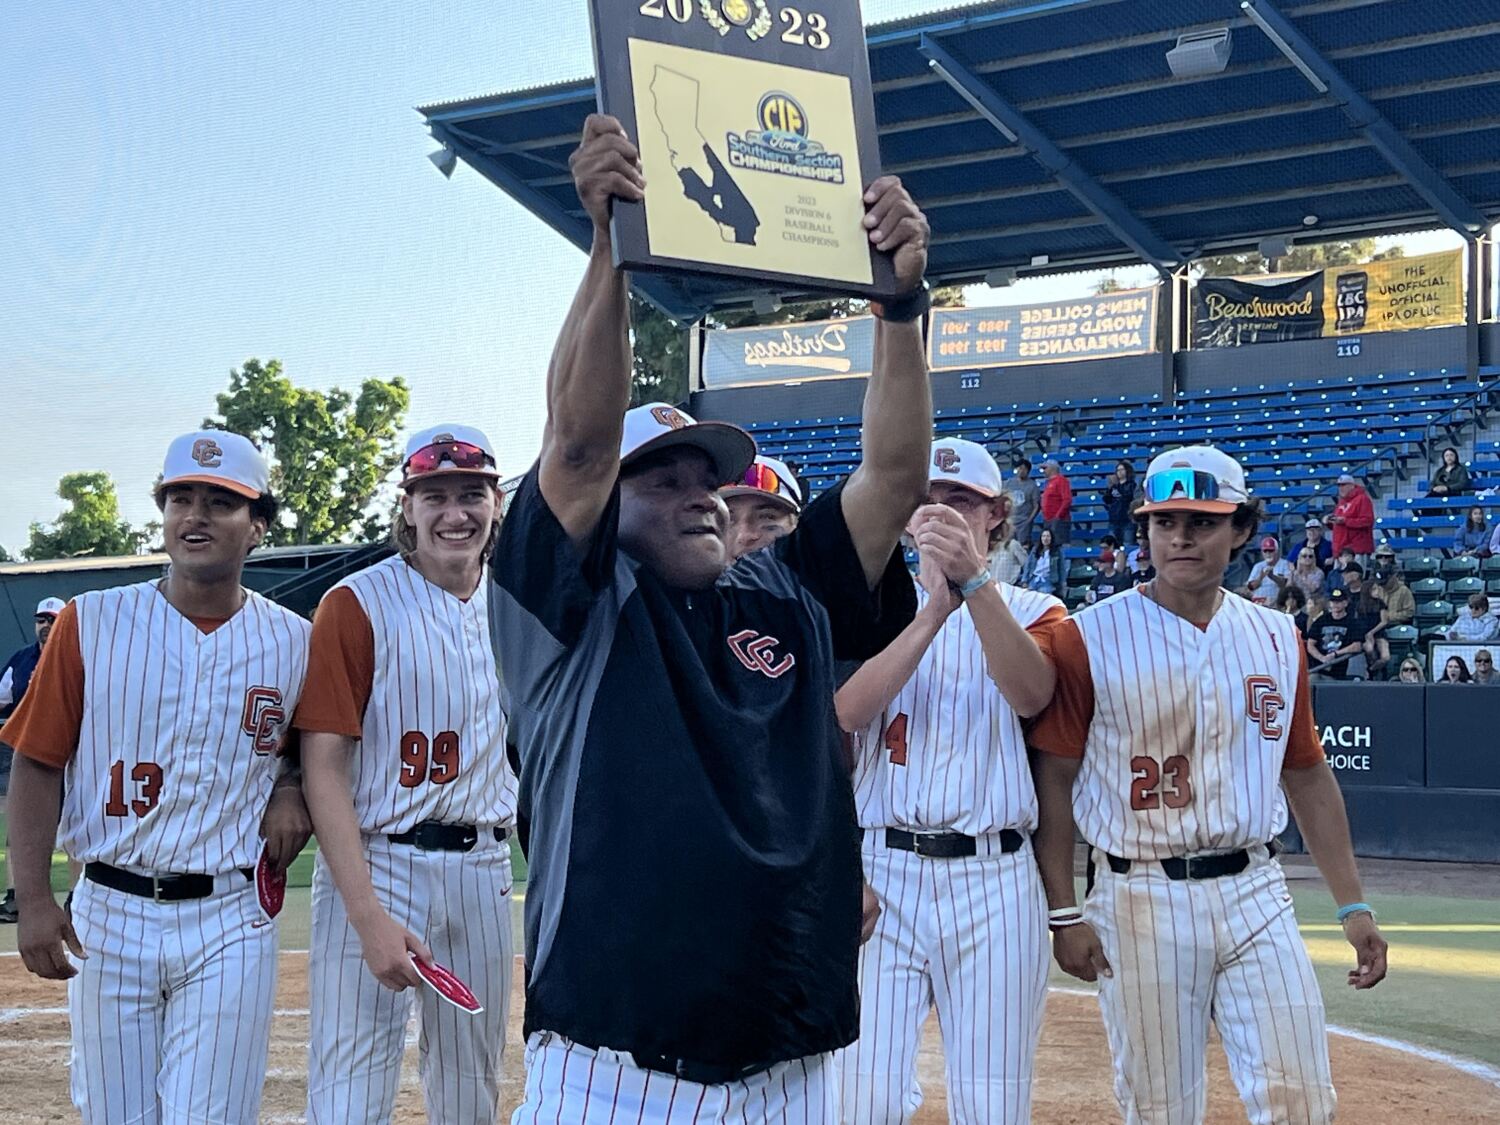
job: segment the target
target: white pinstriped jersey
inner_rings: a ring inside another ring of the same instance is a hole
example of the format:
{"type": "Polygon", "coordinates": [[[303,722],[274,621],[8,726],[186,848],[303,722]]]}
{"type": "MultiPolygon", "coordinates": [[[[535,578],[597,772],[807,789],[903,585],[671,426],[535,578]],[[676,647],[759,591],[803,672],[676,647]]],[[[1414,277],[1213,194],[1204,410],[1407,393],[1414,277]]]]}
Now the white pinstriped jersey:
{"type": "Polygon", "coordinates": [[[375,645],[371,692],[354,758],[353,795],[360,828],[367,833],[400,833],[423,821],[510,827],[515,821],[517,783],[505,755],[506,722],[488,624],[489,581],[483,578],[472,596],[464,601],[431,583],[397,555],[344,579],[369,619],[375,645]]]}
{"type": "Polygon", "coordinates": [[[1237,849],[1268,841],[1287,825],[1287,806],[1279,783],[1297,700],[1301,663],[1298,634],[1290,617],[1228,594],[1204,631],[1136,591],[1130,591],[1077,613],[1072,619],[1085,641],[1095,697],[1094,711],[1073,793],[1074,816],[1086,841],[1108,852],[1130,859],[1151,859],[1237,849]]]}
{"type": "Polygon", "coordinates": [[[100,861],[142,873],[218,873],[256,865],[261,846],[258,829],[273,786],[280,738],[300,695],[306,674],[310,623],[251,591],[239,612],[206,635],[169,603],[154,580],[130,586],[82,594],[75,598],[84,680],[84,703],[76,753],[67,767],[59,843],[76,861],[100,861]]]}
{"type": "MultiPolygon", "coordinates": [[[[854,784],[858,819],[862,828],[897,827],[955,831],[978,836],[1013,827],[1028,832],[1036,828],[1037,804],[1020,720],[991,679],[979,636],[967,606],[961,604],[946,620],[909,679],[880,716],[855,738],[854,784]]],[[[1052,610],[1062,611],[1062,603],[1049,595],[997,583],[1001,598],[1024,629],[1052,610]]],[[[919,605],[925,603],[928,595],[918,586],[919,605]]]]}

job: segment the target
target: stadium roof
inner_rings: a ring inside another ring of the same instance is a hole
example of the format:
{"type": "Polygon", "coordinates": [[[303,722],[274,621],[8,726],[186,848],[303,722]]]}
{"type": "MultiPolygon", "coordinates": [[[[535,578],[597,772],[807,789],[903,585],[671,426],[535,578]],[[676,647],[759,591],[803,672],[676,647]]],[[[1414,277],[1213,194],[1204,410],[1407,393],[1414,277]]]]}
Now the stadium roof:
{"type": "MultiPolygon", "coordinates": [[[[1500,216],[1500,5],[1493,0],[1044,0],[967,6],[867,29],[884,171],[899,173],[933,224],[930,277],[951,283],[976,281],[998,266],[1036,273],[1148,261],[1169,267],[1205,252],[1252,246],[1265,235],[1313,238],[1491,224],[1500,216]],[[1233,53],[1222,73],[1176,79],[1164,57],[1181,33],[1230,28],[1233,53]]],[[[590,226],[573,192],[566,160],[595,101],[592,79],[421,108],[435,137],[577,245],[586,245],[590,226]]],[[[743,303],[754,294],[736,283],[638,274],[636,287],[675,316],[696,315],[716,304],[743,303]]]]}

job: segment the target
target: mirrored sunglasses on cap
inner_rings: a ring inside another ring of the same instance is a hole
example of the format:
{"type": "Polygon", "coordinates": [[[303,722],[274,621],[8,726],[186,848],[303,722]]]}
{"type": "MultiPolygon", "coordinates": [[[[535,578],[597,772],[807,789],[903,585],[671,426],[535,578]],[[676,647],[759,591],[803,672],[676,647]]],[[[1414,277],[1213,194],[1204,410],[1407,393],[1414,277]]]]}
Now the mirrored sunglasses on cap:
{"type": "Polygon", "coordinates": [[[1220,500],[1220,484],[1216,476],[1206,471],[1187,468],[1172,468],[1155,473],[1145,478],[1143,488],[1146,500],[1153,504],[1163,504],[1172,500],[1211,501],[1220,500]]]}
{"type": "Polygon", "coordinates": [[[779,475],[767,465],[751,462],[740,480],[730,483],[748,487],[774,495],[784,496],[788,499],[793,499],[779,475]]]}
{"type": "Polygon", "coordinates": [[[495,464],[494,459],[480,447],[471,443],[459,441],[437,442],[418,450],[406,462],[405,469],[408,476],[426,474],[440,470],[446,461],[449,468],[463,470],[494,470],[495,464]]]}

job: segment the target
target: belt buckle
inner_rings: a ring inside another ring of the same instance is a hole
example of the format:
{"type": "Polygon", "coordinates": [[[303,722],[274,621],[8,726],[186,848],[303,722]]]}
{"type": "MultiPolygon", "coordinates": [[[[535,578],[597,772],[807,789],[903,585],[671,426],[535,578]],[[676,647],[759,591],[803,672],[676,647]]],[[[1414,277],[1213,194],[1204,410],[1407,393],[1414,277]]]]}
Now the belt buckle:
{"type": "Polygon", "coordinates": [[[913,846],[913,853],[920,857],[929,858],[938,858],[924,850],[924,840],[935,838],[936,834],[919,832],[914,831],[912,834],[913,846]]]}
{"type": "Polygon", "coordinates": [[[163,882],[159,877],[151,877],[153,901],[159,903],[163,902],[162,894],[164,889],[163,882]]]}
{"type": "Polygon", "coordinates": [[[1186,857],[1185,866],[1185,874],[1187,879],[1194,880],[1200,880],[1208,877],[1206,873],[1208,860],[1218,857],[1199,856],[1198,855],[1186,857]]]}

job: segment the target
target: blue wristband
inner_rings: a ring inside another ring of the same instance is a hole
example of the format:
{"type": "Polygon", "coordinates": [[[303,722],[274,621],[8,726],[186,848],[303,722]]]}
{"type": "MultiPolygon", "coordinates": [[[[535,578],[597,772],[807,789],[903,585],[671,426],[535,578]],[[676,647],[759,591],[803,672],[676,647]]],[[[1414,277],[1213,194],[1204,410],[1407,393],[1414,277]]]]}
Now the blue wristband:
{"type": "Polygon", "coordinates": [[[1341,925],[1346,919],[1354,914],[1362,912],[1374,915],[1373,909],[1369,904],[1362,902],[1356,902],[1338,908],[1336,918],[1341,925]]]}
{"type": "Polygon", "coordinates": [[[992,581],[992,575],[989,569],[986,567],[959,588],[961,594],[965,599],[992,581]]]}

